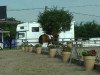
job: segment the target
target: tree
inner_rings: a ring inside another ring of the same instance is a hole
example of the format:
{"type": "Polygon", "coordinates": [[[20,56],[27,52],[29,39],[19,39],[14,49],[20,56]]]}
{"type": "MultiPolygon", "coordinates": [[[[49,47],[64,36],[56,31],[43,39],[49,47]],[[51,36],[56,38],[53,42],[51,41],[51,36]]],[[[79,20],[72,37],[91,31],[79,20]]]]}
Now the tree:
{"type": "Polygon", "coordinates": [[[94,21],[90,22],[83,23],[81,22],[80,24],[75,26],[75,38],[87,38],[100,37],[100,25],[98,24],[94,21]]]}
{"type": "MultiPolygon", "coordinates": [[[[7,18],[7,21],[5,21],[1,23],[0,24],[0,28],[4,29],[2,30],[10,31],[14,38],[15,38],[16,34],[16,28],[18,23],[20,23],[20,21],[18,21],[14,18],[7,18]]],[[[3,35],[6,36],[6,35],[7,34],[3,35]]]]}
{"type": "Polygon", "coordinates": [[[42,27],[44,32],[48,34],[54,33],[58,33],[57,34],[62,31],[66,31],[71,29],[70,28],[71,24],[70,24],[73,18],[72,12],[71,14],[68,10],[66,11],[63,9],[58,9],[55,7],[50,9],[46,7],[43,13],[40,13],[38,17],[38,22],[40,23],[42,27]]]}

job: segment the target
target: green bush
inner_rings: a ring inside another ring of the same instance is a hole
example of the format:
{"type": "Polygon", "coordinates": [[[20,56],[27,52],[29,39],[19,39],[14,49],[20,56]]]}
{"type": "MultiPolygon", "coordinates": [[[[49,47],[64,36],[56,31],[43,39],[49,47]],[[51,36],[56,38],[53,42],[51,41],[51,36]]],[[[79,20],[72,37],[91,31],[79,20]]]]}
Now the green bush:
{"type": "Polygon", "coordinates": [[[63,46],[63,52],[71,52],[71,48],[67,46],[63,46]]]}
{"type": "Polygon", "coordinates": [[[36,44],[35,47],[42,47],[42,44],[36,44]]]}

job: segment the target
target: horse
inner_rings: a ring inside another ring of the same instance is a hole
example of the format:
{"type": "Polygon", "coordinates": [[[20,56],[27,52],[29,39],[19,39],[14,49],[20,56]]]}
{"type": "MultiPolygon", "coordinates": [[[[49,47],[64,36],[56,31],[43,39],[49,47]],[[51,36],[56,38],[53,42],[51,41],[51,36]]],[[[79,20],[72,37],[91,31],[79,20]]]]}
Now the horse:
{"type": "Polygon", "coordinates": [[[53,43],[53,36],[52,35],[44,34],[39,37],[39,42],[40,44],[47,43],[48,45],[53,43]]]}

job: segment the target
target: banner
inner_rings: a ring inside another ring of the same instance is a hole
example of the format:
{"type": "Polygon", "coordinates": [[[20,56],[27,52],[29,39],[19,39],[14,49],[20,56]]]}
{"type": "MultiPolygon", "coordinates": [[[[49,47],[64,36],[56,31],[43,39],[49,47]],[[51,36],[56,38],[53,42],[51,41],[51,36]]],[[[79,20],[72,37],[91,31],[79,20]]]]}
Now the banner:
{"type": "Polygon", "coordinates": [[[7,16],[6,10],[6,6],[0,6],[0,20],[6,20],[7,16]]]}

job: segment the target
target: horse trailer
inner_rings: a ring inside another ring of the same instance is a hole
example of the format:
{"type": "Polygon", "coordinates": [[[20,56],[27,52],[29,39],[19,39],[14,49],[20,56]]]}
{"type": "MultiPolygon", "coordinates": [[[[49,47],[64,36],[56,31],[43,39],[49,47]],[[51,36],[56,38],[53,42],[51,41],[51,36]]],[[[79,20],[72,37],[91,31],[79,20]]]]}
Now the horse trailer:
{"type": "MultiPolygon", "coordinates": [[[[44,34],[44,30],[43,32],[42,28],[40,24],[36,22],[30,23],[27,22],[27,23],[18,24],[17,27],[16,32],[17,30],[17,34],[16,38],[17,42],[17,46],[21,45],[23,42],[28,42],[30,44],[34,45],[40,42],[38,41],[40,40],[38,40],[41,35],[44,34]]],[[[59,38],[58,36],[59,41],[63,41],[74,40],[74,22],[75,21],[71,22],[71,29],[68,31],[63,32],[59,33],[59,38]]]]}

